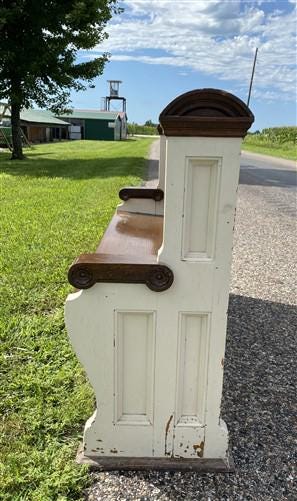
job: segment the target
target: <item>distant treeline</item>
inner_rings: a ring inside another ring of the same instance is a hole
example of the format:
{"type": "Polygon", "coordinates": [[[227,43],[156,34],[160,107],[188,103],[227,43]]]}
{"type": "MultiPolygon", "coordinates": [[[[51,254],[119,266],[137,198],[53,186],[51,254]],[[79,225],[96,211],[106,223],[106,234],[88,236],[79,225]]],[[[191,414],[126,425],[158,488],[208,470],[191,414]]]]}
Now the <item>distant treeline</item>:
{"type": "MultiPolygon", "coordinates": [[[[292,143],[296,144],[297,134],[297,126],[285,126],[283,127],[278,127],[266,128],[261,131],[257,131],[252,133],[248,133],[248,134],[245,140],[247,142],[254,142],[282,144],[287,143],[292,143]]],[[[158,135],[157,125],[148,120],[143,126],[134,122],[128,124],[128,134],[133,135],[137,134],[144,135],[158,135]]]]}
{"type": "Polygon", "coordinates": [[[157,126],[157,124],[152,123],[149,119],[144,125],[140,125],[134,122],[130,123],[128,123],[128,134],[133,135],[137,134],[144,135],[158,135],[157,126]]]}

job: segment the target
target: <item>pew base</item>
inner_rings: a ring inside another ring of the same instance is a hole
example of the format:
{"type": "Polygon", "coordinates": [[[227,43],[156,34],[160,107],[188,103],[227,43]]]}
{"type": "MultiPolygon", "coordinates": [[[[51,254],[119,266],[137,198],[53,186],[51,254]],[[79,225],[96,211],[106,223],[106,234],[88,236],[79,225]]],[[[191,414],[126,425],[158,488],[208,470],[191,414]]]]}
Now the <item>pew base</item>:
{"type": "Polygon", "coordinates": [[[148,470],[169,471],[193,471],[203,473],[232,473],[236,470],[232,456],[229,453],[226,458],[204,458],[190,459],[186,458],[142,457],[112,457],[104,456],[102,457],[85,455],[81,444],[78,450],[76,462],[82,465],[88,465],[91,470],[102,471],[127,470],[142,471],[148,470]]]}

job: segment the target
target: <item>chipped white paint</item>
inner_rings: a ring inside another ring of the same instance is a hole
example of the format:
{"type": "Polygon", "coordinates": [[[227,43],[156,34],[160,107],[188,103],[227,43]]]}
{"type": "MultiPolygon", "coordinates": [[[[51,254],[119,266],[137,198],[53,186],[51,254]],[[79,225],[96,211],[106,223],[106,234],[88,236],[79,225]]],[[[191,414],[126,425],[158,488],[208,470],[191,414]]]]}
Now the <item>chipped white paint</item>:
{"type": "Polygon", "coordinates": [[[182,457],[191,458],[203,456],[203,451],[205,436],[205,404],[207,376],[206,372],[208,358],[209,318],[209,314],[185,313],[180,314],[179,325],[178,354],[176,400],[174,452],[175,457],[182,457]]]}
{"type": "MultiPolygon", "coordinates": [[[[227,427],[220,417],[225,342],[233,227],[239,169],[240,148],[241,140],[230,138],[203,138],[163,137],[163,155],[165,162],[164,240],[157,259],[172,269],[175,277],[172,287],[164,292],[154,293],[144,285],[116,284],[97,284],[90,289],[69,295],[66,304],[66,324],[73,346],[85,369],[96,394],[97,411],[86,424],[84,436],[85,456],[140,457],[226,458],[228,445],[227,427]]],[[[143,212],[140,207],[145,201],[139,201],[137,212],[143,212]]]]}

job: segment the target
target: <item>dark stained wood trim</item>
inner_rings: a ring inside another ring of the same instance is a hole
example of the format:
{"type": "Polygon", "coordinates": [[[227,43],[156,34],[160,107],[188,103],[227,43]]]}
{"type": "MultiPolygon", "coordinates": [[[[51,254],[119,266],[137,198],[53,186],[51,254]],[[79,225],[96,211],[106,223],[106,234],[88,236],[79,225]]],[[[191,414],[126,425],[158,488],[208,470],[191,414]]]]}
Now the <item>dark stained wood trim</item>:
{"type": "Polygon", "coordinates": [[[198,119],[190,117],[187,119],[183,119],[179,117],[168,117],[163,120],[163,123],[166,136],[193,137],[244,137],[246,134],[252,122],[246,119],[234,118],[229,119],[224,117],[219,119],[202,117],[198,119]]]}
{"type": "Polygon", "coordinates": [[[163,135],[164,133],[162,126],[159,124],[158,123],[157,130],[159,134],[159,135],[163,135]]]}
{"type": "Polygon", "coordinates": [[[76,458],[77,463],[89,465],[90,469],[103,471],[120,470],[132,470],[136,471],[147,470],[184,471],[192,471],[204,473],[206,472],[221,473],[233,473],[235,470],[234,462],[230,456],[226,460],[222,459],[207,459],[203,458],[199,459],[173,458],[157,458],[136,457],[132,458],[128,457],[108,457],[86,456],[80,448],[76,458]]]}
{"type": "Polygon", "coordinates": [[[160,201],[163,200],[164,196],[164,192],[160,189],[155,188],[133,187],[124,187],[126,188],[122,188],[119,192],[119,198],[125,201],[126,201],[132,198],[145,199],[152,199],[156,201],[160,201]]]}
{"type": "Polygon", "coordinates": [[[159,118],[161,126],[166,136],[181,136],[228,137],[244,137],[254,120],[254,116],[250,109],[237,97],[225,91],[214,89],[198,89],[182,95],[173,100],[161,113],[159,118]]]}
{"type": "Polygon", "coordinates": [[[68,278],[70,284],[79,289],[88,289],[98,282],[113,283],[134,283],[145,284],[151,290],[157,292],[164,291],[171,287],[174,279],[173,272],[165,265],[153,262],[154,258],[138,258],[134,256],[118,255],[114,255],[99,253],[97,254],[83,254],[79,256],[69,269],[68,278]]]}

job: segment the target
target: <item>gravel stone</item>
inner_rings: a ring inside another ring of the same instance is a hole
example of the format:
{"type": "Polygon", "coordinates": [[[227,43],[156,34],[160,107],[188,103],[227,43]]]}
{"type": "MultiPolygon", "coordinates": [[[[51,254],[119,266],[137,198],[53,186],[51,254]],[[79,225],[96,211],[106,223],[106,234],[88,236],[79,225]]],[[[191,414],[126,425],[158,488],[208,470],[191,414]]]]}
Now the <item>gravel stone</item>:
{"type": "Polygon", "coordinates": [[[297,319],[295,279],[296,273],[296,198],[294,187],[296,176],[292,168],[273,165],[271,170],[256,163],[248,157],[244,157],[241,171],[234,239],[231,290],[229,308],[222,408],[222,416],[228,425],[231,449],[236,469],[232,474],[205,474],[189,472],[109,472],[92,474],[93,485],[83,493],[87,501],[112,500],[126,501],[171,500],[227,501],[232,500],[297,501],[296,468],[297,461],[296,404],[296,334],[297,319]]]}

